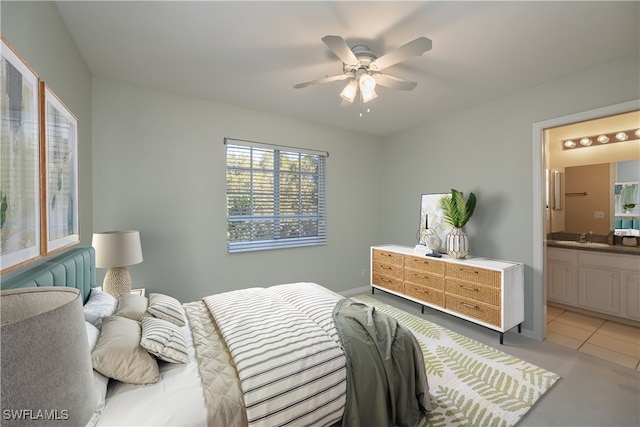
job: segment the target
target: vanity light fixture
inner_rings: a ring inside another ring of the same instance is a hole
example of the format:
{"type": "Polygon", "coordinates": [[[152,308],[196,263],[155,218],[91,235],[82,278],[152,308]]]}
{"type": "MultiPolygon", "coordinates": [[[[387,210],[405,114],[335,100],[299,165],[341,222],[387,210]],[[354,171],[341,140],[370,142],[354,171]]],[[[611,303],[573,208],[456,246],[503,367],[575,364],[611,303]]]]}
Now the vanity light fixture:
{"type": "Polygon", "coordinates": [[[619,141],[624,141],[628,139],[628,137],[627,133],[623,132],[618,132],[617,134],[616,132],[615,138],[619,141]]]}
{"type": "Polygon", "coordinates": [[[614,143],[640,139],[640,129],[629,129],[631,130],[618,131],[595,135],[574,138],[561,141],[563,150],[585,147],[603,145],[609,143],[614,143]],[[579,140],[579,143],[575,142],[579,140]]]}

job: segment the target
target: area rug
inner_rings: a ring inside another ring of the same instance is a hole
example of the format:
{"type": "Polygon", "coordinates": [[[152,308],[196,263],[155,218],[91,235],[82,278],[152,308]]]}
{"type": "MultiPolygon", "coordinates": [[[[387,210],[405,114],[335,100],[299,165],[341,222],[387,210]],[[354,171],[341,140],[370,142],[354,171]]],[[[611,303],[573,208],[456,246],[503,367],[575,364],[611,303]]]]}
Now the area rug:
{"type": "Polygon", "coordinates": [[[361,295],[351,299],[376,307],[380,311],[397,319],[400,324],[410,329],[418,339],[424,355],[432,404],[434,408],[419,427],[444,426],[514,426],[533,406],[538,399],[560,378],[558,375],[443,327],[379,301],[367,295],[361,295]]]}

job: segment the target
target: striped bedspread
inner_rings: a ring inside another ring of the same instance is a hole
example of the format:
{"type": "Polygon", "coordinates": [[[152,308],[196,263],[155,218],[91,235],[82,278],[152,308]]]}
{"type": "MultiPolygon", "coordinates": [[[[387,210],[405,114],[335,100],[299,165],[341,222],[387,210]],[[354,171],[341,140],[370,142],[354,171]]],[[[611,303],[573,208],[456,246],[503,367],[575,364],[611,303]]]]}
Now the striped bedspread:
{"type": "Polygon", "coordinates": [[[211,312],[227,344],[236,365],[244,396],[249,426],[269,426],[294,425],[325,426],[334,424],[342,418],[346,396],[346,359],[336,340],[338,339],[332,317],[333,308],[340,297],[312,284],[279,285],[271,288],[251,288],[219,294],[204,298],[205,303],[211,312]]]}

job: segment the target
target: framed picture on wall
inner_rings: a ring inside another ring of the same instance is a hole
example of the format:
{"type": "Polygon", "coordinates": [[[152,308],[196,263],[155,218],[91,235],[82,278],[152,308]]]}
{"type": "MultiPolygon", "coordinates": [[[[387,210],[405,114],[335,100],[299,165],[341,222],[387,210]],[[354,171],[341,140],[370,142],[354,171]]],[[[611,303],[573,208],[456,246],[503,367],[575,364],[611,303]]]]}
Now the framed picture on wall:
{"type": "Polygon", "coordinates": [[[43,242],[47,253],[75,244],[79,242],[78,201],[78,120],[72,113],[43,81],[41,87],[41,108],[43,115],[41,135],[43,140],[41,156],[44,160],[44,173],[43,186],[45,190],[43,201],[44,205],[45,230],[43,242]]]}
{"type": "MultiPolygon", "coordinates": [[[[441,241],[440,253],[445,253],[446,237],[452,229],[452,226],[447,223],[443,220],[443,213],[440,207],[440,200],[444,197],[450,196],[450,193],[439,193],[437,194],[423,194],[421,197],[420,222],[419,233],[420,238],[425,235],[425,230],[429,229],[437,234],[441,241]]],[[[419,241],[419,244],[424,244],[423,242],[419,241]]]]}
{"type": "Polygon", "coordinates": [[[41,169],[39,123],[39,77],[19,55],[4,37],[0,36],[0,106],[0,174],[0,270],[4,272],[17,268],[42,256],[41,235],[41,203],[40,175],[41,169]]]}

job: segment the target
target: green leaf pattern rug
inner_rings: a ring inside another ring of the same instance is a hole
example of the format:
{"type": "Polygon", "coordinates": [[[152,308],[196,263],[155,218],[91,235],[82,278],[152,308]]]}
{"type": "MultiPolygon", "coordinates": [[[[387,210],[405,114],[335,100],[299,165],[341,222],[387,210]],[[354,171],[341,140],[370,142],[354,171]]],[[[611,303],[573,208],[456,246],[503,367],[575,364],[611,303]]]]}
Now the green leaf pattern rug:
{"type": "Polygon", "coordinates": [[[535,403],[560,377],[556,374],[421,318],[410,314],[365,295],[362,295],[351,299],[376,307],[380,311],[397,319],[399,323],[410,329],[418,339],[424,355],[431,399],[434,408],[419,427],[444,426],[513,426],[528,412],[535,403]]]}

